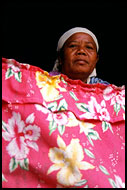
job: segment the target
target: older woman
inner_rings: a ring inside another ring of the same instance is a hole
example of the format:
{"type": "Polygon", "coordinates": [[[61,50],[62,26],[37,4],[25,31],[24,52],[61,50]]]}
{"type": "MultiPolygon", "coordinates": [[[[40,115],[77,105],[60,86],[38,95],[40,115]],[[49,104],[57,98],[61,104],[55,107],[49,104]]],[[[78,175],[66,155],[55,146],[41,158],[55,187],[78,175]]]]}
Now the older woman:
{"type": "Polygon", "coordinates": [[[52,72],[49,73],[53,75],[60,73],[62,73],[66,75],[70,78],[74,80],[79,79],[85,83],[91,84],[96,83],[98,83],[109,84],[109,83],[100,79],[96,77],[96,70],[95,68],[99,58],[98,52],[99,48],[98,42],[96,36],[89,30],[85,28],[80,27],[76,27],[69,30],[63,34],[60,38],[58,42],[57,50],[58,54],[58,59],[57,59],[52,72]]]}
{"type": "Polygon", "coordinates": [[[96,64],[98,60],[98,43],[96,37],[89,30],[80,28],[74,28],[63,35],[58,42],[58,59],[56,64],[58,67],[60,74],[53,77],[47,72],[38,67],[27,64],[20,63],[13,59],[2,58],[2,151],[2,187],[5,188],[94,188],[125,188],[125,86],[119,87],[112,84],[107,85],[99,84],[92,84],[99,82],[109,84],[97,78],[96,77],[96,64]],[[92,83],[88,85],[84,83],[92,83]]]}

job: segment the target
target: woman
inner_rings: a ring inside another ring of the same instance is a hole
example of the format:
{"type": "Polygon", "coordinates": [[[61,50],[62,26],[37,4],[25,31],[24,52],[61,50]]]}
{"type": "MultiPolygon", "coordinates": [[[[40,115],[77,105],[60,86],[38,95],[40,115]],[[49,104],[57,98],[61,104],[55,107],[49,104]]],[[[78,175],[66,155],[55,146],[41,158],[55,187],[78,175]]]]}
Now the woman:
{"type": "Polygon", "coordinates": [[[54,74],[62,73],[66,75],[73,80],[80,79],[82,82],[90,84],[97,83],[109,84],[109,83],[100,79],[96,77],[96,70],[95,68],[99,58],[98,52],[99,48],[98,42],[96,36],[89,30],[85,28],[80,27],[76,27],[69,30],[63,34],[60,38],[58,42],[57,50],[58,54],[58,59],[57,59],[52,72],[49,73],[52,75],[56,75],[54,74]]]}
{"type": "Polygon", "coordinates": [[[99,48],[97,40],[93,33],[86,29],[78,28],[74,28],[63,35],[59,40],[57,49],[58,53],[58,57],[57,64],[60,74],[51,72],[57,76],[52,76],[47,72],[38,67],[27,64],[20,63],[13,59],[2,59],[2,151],[2,187],[5,188],[125,188],[125,87],[118,87],[112,84],[107,85],[99,84],[92,84],[97,82],[107,84],[109,84],[97,78],[95,69],[98,58],[98,50],[99,48]]]}

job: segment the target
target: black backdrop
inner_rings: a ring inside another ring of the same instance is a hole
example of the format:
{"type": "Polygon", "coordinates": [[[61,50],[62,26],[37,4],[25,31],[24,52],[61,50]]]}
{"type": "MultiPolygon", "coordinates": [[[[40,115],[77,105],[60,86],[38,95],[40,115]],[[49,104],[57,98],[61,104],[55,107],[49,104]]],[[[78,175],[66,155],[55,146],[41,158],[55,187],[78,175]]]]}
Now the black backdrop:
{"type": "Polygon", "coordinates": [[[126,22],[127,14],[127,5],[126,1],[85,1],[87,0],[81,1],[80,0],[74,1],[43,1],[45,0],[39,1],[13,1],[3,1],[2,6],[2,56],[6,58],[11,58],[15,59],[20,62],[27,63],[38,66],[45,70],[49,71],[52,69],[54,62],[56,58],[56,49],[59,38],[65,31],[73,27],[78,26],[85,27],[91,30],[95,34],[98,39],[100,48],[99,54],[100,58],[97,67],[97,71],[98,77],[102,78],[102,79],[119,86],[125,84],[126,72],[125,73],[126,68],[127,44],[126,38],[127,34],[127,20],[126,22]]]}

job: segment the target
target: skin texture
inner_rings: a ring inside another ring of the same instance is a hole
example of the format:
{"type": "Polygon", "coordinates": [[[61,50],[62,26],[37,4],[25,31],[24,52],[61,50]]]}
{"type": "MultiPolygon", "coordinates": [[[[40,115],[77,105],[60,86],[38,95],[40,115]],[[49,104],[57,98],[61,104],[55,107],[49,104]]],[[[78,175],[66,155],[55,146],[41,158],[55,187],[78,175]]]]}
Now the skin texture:
{"type": "Polygon", "coordinates": [[[85,83],[87,82],[87,79],[88,77],[92,72],[96,66],[96,64],[98,60],[98,56],[97,52],[96,45],[92,37],[88,34],[80,32],[81,33],[76,33],[69,37],[67,41],[65,43],[63,47],[63,52],[62,56],[59,57],[60,62],[62,66],[62,73],[66,75],[70,78],[74,80],[79,79],[85,83]]]}

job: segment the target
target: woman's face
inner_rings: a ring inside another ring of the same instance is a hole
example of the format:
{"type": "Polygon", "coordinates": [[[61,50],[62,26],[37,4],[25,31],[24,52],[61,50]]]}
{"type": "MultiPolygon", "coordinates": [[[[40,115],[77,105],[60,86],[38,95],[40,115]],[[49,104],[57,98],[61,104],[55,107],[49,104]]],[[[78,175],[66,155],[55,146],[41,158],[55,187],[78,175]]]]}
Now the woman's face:
{"type": "Polygon", "coordinates": [[[74,79],[79,79],[83,81],[85,83],[88,77],[92,72],[95,67],[98,60],[98,56],[96,48],[96,45],[93,39],[89,34],[83,33],[80,32],[80,33],[73,34],[65,43],[64,47],[63,48],[63,58],[61,59],[62,67],[62,73],[68,76],[69,78],[74,79]]]}

